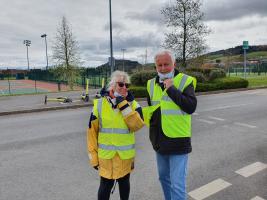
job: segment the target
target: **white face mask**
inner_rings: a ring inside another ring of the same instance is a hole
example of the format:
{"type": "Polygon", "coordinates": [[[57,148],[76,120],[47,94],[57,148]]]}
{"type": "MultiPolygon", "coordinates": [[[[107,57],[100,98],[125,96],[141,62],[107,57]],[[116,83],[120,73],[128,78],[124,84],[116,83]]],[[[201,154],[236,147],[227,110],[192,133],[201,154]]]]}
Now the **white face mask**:
{"type": "Polygon", "coordinates": [[[123,96],[121,94],[115,91],[114,94],[115,97],[123,96]]]}
{"type": "Polygon", "coordinates": [[[166,79],[170,79],[174,77],[174,69],[173,71],[166,74],[161,74],[163,73],[158,72],[158,75],[160,79],[160,81],[164,81],[166,79]]]}

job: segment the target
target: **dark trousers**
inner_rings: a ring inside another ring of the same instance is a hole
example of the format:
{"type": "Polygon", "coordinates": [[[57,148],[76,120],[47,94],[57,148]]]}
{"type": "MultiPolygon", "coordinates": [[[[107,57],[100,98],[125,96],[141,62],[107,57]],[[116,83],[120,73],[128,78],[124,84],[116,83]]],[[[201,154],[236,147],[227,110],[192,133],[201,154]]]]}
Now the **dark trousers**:
{"type": "MultiPolygon", "coordinates": [[[[111,179],[107,179],[103,177],[101,177],[100,182],[100,184],[98,192],[98,200],[109,200],[111,191],[114,184],[115,180],[111,179]]],[[[123,177],[118,179],[117,180],[117,181],[119,185],[120,200],[127,200],[129,199],[130,187],[130,174],[128,174],[123,177]]]]}

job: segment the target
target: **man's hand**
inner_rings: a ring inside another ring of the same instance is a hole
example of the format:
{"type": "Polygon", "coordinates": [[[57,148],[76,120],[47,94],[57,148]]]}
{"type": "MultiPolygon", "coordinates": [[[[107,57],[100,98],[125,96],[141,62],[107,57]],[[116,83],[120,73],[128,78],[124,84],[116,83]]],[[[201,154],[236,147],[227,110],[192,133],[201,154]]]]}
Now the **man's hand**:
{"type": "Polygon", "coordinates": [[[173,85],[173,79],[167,79],[163,81],[164,85],[164,86],[166,89],[166,90],[173,85]]]}

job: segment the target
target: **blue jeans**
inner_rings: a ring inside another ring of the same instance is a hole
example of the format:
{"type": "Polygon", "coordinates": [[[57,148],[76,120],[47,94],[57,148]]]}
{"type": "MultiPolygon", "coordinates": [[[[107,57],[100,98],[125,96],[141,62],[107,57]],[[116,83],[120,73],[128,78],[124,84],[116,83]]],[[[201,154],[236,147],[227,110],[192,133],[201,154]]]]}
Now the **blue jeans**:
{"type": "Polygon", "coordinates": [[[186,200],[186,180],[187,168],[188,154],[178,155],[164,155],[157,153],[156,154],[157,162],[159,178],[164,194],[165,200],[186,200]]]}

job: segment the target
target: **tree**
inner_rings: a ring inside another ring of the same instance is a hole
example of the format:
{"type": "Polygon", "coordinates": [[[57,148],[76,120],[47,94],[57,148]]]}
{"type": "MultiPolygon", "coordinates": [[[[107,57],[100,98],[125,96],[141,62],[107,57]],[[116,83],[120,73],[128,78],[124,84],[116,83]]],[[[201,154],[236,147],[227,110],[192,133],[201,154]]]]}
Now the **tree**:
{"type": "Polygon", "coordinates": [[[200,55],[205,51],[206,47],[204,37],[211,31],[204,24],[202,21],[204,14],[200,10],[201,5],[200,0],[176,0],[174,4],[170,4],[162,9],[161,12],[164,16],[167,27],[171,28],[172,31],[170,33],[166,33],[165,36],[164,46],[171,49],[175,52],[176,58],[181,61],[183,67],[186,67],[186,63],[187,59],[196,57],[200,55]]]}
{"type": "Polygon", "coordinates": [[[77,67],[80,63],[81,65],[80,58],[78,48],[78,44],[74,37],[72,33],[72,31],[65,17],[63,16],[59,27],[57,31],[56,38],[53,47],[53,58],[57,63],[56,70],[56,75],[57,75],[63,80],[67,80],[68,84],[72,90],[74,85],[75,80],[77,77],[79,72],[77,67]]]}

